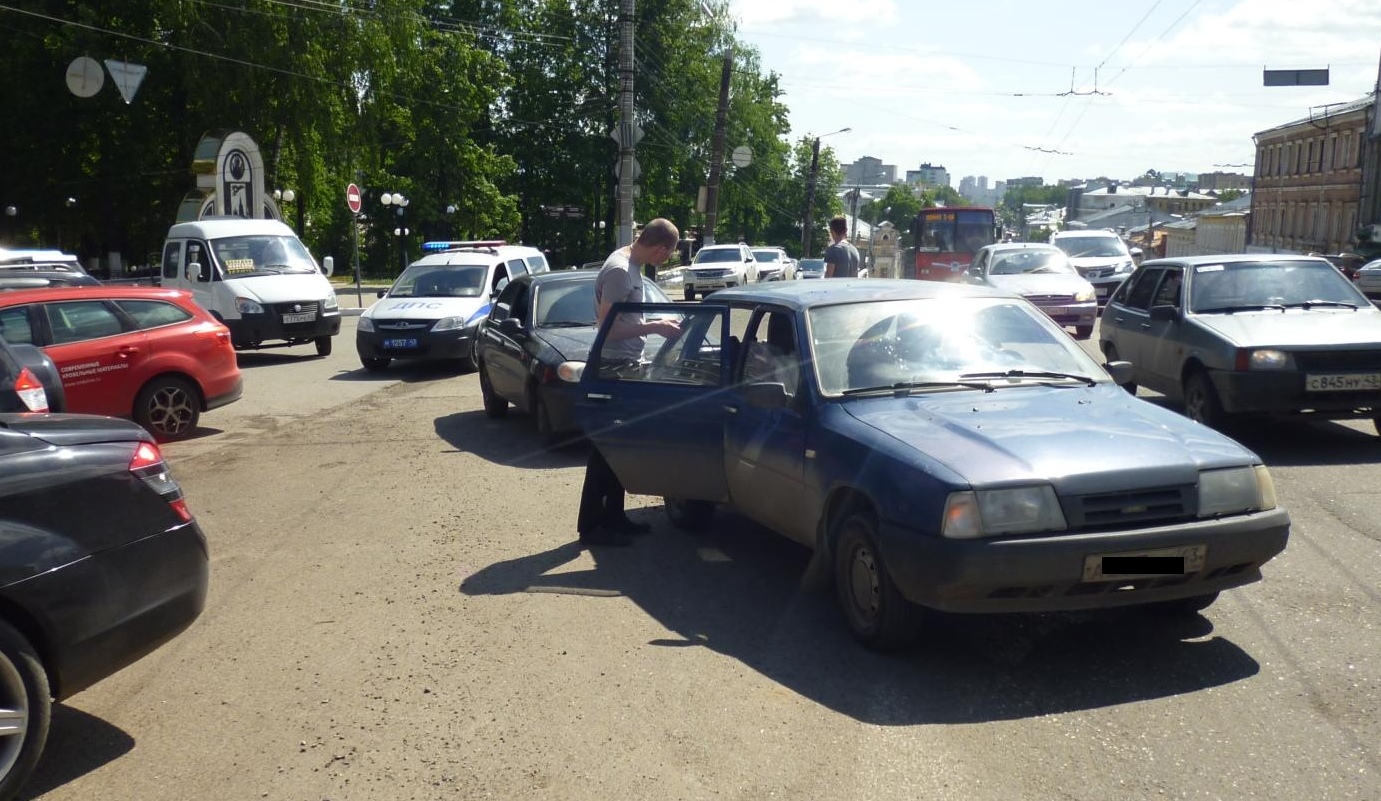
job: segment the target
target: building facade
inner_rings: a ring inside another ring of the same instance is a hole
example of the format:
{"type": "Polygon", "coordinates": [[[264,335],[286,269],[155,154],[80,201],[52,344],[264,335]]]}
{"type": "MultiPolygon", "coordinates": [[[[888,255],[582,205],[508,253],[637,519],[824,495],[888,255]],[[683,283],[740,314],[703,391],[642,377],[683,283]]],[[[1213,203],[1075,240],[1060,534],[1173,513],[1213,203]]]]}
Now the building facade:
{"type": "Polygon", "coordinates": [[[924,163],[916,170],[907,170],[905,174],[905,182],[910,185],[923,187],[930,186],[942,186],[947,187],[951,186],[951,175],[944,166],[924,163]]]}
{"type": "Polygon", "coordinates": [[[865,156],[844,167],[844,184],[852,186],[882,186],[896,183],[896,166],[883,164],[880,159],[869,156],[865,156]]]}

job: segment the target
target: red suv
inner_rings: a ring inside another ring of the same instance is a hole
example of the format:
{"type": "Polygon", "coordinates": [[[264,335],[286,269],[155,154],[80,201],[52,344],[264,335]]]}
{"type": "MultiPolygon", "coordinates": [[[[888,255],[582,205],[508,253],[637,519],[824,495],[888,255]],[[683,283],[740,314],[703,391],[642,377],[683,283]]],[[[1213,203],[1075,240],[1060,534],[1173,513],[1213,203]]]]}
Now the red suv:
{"type": "Polygon", "coordinates": [[[190,292],[162,288],[101,285],[0,292],[0,336],[12,343],[39,345],[56,363],[65,393],[67,411],[131,418],[163,441],[182,439],[195,430],[201,413],[240,399],[242,380],[228,329],[195,303],[190,292]]]}

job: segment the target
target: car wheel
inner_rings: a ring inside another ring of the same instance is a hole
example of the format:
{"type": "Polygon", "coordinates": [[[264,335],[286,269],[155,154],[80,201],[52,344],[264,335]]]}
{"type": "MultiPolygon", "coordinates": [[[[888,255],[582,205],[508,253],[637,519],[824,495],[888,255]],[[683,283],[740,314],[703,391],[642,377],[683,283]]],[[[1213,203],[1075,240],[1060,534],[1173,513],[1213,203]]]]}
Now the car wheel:
{"type": "Polygon", "coordinates": [[[361,364],[367,370],[373,372],[380,372],[386,370],[391,360],[386,357],[361,357],[361,364]]]}
{"type": "Polygon", "coordinates": [[[1381,436],[1381,416],[1373,417],[1373,425],[1377,432],[1378,436],[1381,436]]]}
{"type": "Polygon", "coordinates": [[[136,399],[133,411],[134,420],[161,441],[171,441],[185,438],[196,428],[200,413],[200,399],[194,388],[184,379],[168,376],[153,379],[142,388],[136,399]]]}
{"type": "Polygon", "coordinates": [[[835,581],[839,602],[851,633],[863,645],[876,650],[894,650],[914,643],[920,633],[923,616],[920,608],[903,597],[895,585],[878,547],[874,520],[868,513],[854,512],[841,522],[835,553],[835,581]]]}
{"type": "Polygon", "coordinates": [[[4,734],[0,736],[0,798],[13,798],[36,765],[42,753],[49,730],[51,714],[51,695],[46,673],[33,648],[24,636],[8,624],[0,621],[0,709],[4,709],[4,734]]]}
{"type": "Polygon", "coordinates": [[[676,528],[686,531],[697,531],[705,529],[712,520],[715,509],[714,504],[708,501],[698,500],[687,500],[663,497],[664,509],[669,520],[676,528]]]}
{"type": "Polygon", "coordinates": [[[486,370],[482,364],[479,371],[480,385],[484,410],[488,417],[496,419],[506,417],[508,410],[508,402],[494,392],[486,370]]]}
{"type": "Polygon", "coordinates": [[[1166,601],[1154,602],[1148,606],[1154,612],[1168,616],[1187,616],[1197,614],[1212,605],[1220,597],[1218,592],[1211,593],[1166,601]]]}
{"type": "MultiPolygon", "coordinates": [[[[1115,345],[1111,343],[1106,343],[1103,348],[1105,357],[1105,362],[1111,362],[1120,360],[1119,354],[1115,345]]],[[[1126,390],[1131,395],[1135,396],[1137,391],[1137,384],[1134,382],[1129,382],[1122,385],[1122,388],[1126,390]]]]}
{"type": "Polygon", "coordinates": [[[1076,326],[1076,339],[1085,340],[1091,337],[1093,329],[1093,326],[1076,326]]]}
{"type": "Polygon", "coordinates": [[[694,301],[696,297],[696,294],[694,290],[688,287],[684,291],[684,299],[687,301],[694,301]]]}
{"type": "Polygon", "coordinates": [[[549,411],[538,390],[534,386],[531,390],[533,400],[531,406],[538,433],[544,441],[550,441],[554,436],[554,432],[550,417],[549,411]]]}
{"type": "Polygon", "coordinates": [[[333,337],[329,336],[321,336],[314,339],[316,352],[319,357],[324,357],[329,356],[332,352],[333,337]]]}
{"type": "Polygon", "coordinates": [[[1185,413],[1191,419],[1213,428],[1221,428],[1227,421],[1227,416],[1222,407],[1216,392],[1206,372],[1200,371],[1190,376],[1183,389],[1185,413]]]}
{"type": "Polygon", "coordinates": [[[470,349],[468,355],[461,357],[459,361],[459,370],[463,373],[475,372],[479,370],[479,360],[477,351],[478,339],[472,340],[470,349]]]}

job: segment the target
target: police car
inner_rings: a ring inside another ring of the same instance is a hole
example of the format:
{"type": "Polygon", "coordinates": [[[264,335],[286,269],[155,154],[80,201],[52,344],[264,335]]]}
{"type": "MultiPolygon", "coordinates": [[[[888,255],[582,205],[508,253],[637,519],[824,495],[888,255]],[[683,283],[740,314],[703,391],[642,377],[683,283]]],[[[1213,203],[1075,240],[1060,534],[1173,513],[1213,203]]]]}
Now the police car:
{"type": "Polygon", "coordinates": [[[409,265],[388,290],[379,292],[379,300],[362,314],[357,324],[356,347],[362,366],[369,371],[383,371],[394,359],[450,361],[466,372],[476,369],[475,346],[477,328],[488,312],[493,298],[513,276],[550,271],[545,255],[536,248],[496,241],[448,241],[423,243],[423,256],[409,265]]]}

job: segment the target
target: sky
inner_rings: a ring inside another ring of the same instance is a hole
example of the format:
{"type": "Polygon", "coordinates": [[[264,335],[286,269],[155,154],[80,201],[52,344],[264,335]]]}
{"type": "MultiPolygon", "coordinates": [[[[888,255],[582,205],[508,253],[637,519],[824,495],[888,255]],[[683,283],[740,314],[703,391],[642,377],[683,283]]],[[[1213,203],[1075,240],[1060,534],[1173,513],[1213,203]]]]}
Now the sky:
{"type": "Polygon", "coordinates": [[[852,128],[821,139],[843,164],[870,155],[897,167],[897,178],[925,163],[947,168],[955,188],[963,176],[987,176],[990,182],[1035,175],[1052,184],[1063,178],[1136,178],[1151,168],[1163,173],[1252,172],[1255,133],[1323,113],[1328,106],[1362,99],[1375,90],[1381,58],[1381,0],[1055,0],[1043,3],[991,0],[729,0],[739,39],[759,50],[762,70],[778,73],[794,140],[852,128]],[[1330,73],[1329,86],[1263,87],[1263,70],[1325,69],[1330,73]]]}

